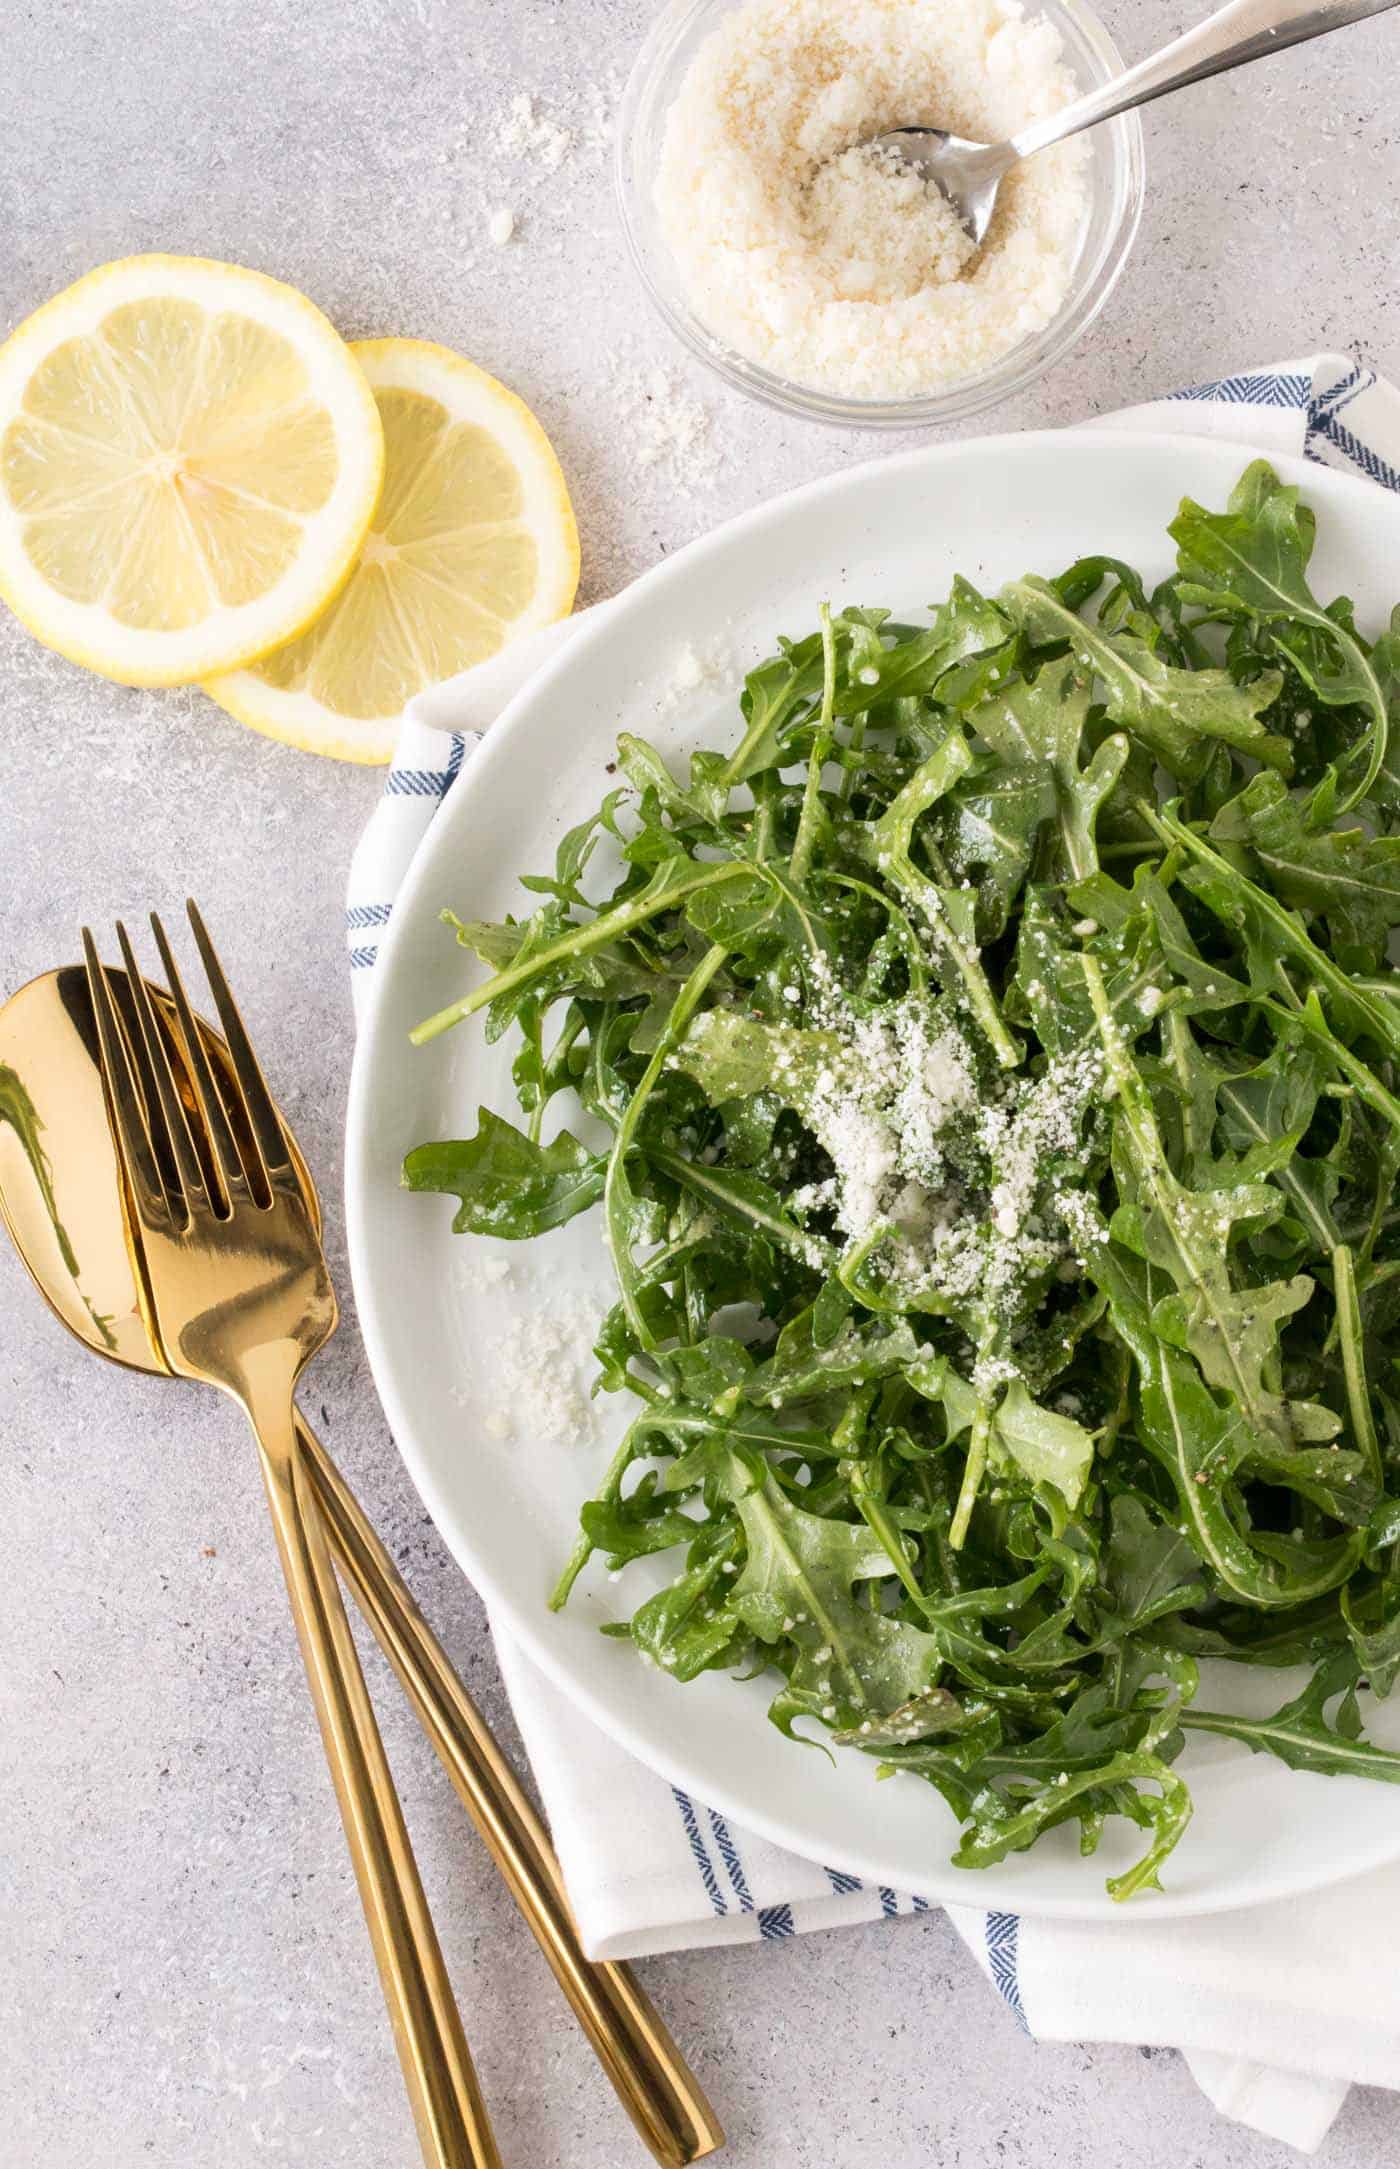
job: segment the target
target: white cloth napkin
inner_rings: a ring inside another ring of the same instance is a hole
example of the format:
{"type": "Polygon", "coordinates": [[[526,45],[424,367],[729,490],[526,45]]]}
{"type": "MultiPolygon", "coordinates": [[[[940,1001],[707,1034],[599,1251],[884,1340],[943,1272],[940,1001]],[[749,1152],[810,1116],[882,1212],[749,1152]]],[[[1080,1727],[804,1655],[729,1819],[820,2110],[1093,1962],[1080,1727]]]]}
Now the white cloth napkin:
{"type": "MultiPolygon", "coordinates": [[[[1400,2011],[1392,1951],[1400,1925],[1400,1867],[1289,1904],[1198,1920],[1153,1922],[1150,1904],[1113,1924],[1078,1924],[952,1907],[949,1915],[1018,2022],[1038,2038],[1177,2046],[1200,2085],[1222,2112],[1307,2152],[1316,2150],[1353,2081],[1400,2088],[1400,2011]]],[[[587,1949],[598,1958],[767,1938],[925,1909],[928,1903],[807,1862],[733,1826],[644,1767],[577,1713],[504,1633],[495,1644],[587,1949]]],[[[1400,492],[1400,391],[1343,355],[1323,355],[1248,372],[1101,419],[1118,428],[1213,436],[1257,452],[1302,454],[1400,492]]],[[[543,660],[572,636],[578,617],[518,641],[499,658],[429,692],[409,706],[383,796],[352,862],[346,927],[357,1010],[363,1002],[397,889],[437,809],[484,730],[543,660]]]]}

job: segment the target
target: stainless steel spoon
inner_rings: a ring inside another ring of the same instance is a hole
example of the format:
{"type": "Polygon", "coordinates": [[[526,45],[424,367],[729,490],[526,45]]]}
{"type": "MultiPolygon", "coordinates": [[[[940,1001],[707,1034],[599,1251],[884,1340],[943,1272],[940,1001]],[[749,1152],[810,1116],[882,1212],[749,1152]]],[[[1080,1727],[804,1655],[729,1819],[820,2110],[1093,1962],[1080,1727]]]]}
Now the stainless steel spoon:
{"type": "Polygon", "coordinates": [[[1003,177],[1017,163],[1100,122],[1136,108],[1177,89],[1400,5],[1400,0],[1233,0],[1203,24],[1043,121],[1032,124],[1008,140],[990,145],[967,140],[935,127],[904,127],[867,140],[866,146],[904,162],[942,190],[971,239],[980,246],[987,233],[1003,177]]]}

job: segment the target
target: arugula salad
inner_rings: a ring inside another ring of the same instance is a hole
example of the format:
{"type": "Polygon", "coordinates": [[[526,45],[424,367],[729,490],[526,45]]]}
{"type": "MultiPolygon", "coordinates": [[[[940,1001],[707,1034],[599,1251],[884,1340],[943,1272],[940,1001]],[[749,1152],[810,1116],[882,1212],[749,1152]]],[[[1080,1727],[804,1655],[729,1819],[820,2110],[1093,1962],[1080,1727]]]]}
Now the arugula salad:
{"type": "Polygon", "coordinates": [[[1357,1689],[1385,1695],[1400,1670],[1400,987],[1386,954],[1400,915],[1400,608],[1376,640],[1308,585],[1313,514],[1259,462],[1219,513],[1185,501],[1171,527],[1179,569],[1155,590],[1107,555],[984,596],[963,579],[920,626],[852,607],[791,642],[747,677],[733,742],[694,754],[683,778],[638,736],[618,740],[619,785],[563,843],[527,917],[455,927],[492,974],[414,1034],[420,1042],[480,1012],[490,1039],[512,1034],[520,1123],[483,1108],[475,1136],[411,1151],[406,1184],[458,1198],[457,1230],[526,1240],[598,1209],[618,1287],[596,1338],[600,1388],[636,1405],[552,1600],[559,1606],[594,1553],[612,1570],[660,1554],[667,1584],[607,1629],[683,1682],[710,1668],[775,1674],[772,1722],[926,1778],[963,1823],[956,1863],[983,1868],[1071,1821],[1087,1855],[1112,1815],[1142,1829],[1141,1858],[1107,1886],[1119,1898],[1153,1887],[1192,1810],[1176,1761],[1193,1730],[1225,1735],[1301,1769],[1400,1781],[1400,1757],[1366,1739],[1357,1689]],[[1200,1660],[1309,1671],[1262,1719],[1202,1706],[1200,1660]],[[621,878],[599,899],[589,861],[601,840],[621,878]]]}

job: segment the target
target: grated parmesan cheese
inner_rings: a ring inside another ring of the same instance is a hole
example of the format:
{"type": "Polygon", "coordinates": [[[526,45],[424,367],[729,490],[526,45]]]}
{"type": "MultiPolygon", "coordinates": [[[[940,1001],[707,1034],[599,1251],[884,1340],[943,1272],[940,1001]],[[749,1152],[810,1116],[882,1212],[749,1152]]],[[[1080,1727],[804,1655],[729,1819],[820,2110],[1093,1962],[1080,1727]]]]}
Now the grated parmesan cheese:
{"type": "Polygon", "coordinates": [[[506,1426],[505,1436],[528,1439],[553,1438],[572,1443],[582,1441],[593,1433],[593,1418],[584,1378],[584,1359],[590,1348],[593,1321],[570,1316],[567,1302],[561,1307],[551,1296],[548,1310],[514,1311],[492,1348],[492,1381],[500,1396],[493,1418],[506,1426]]]}
{"type": "MultiPolygon", "coordinates": [[[[498,1440],[583,1442],[594,1435],[595,1425],[590,1393],[596,1314],[590,1305],[552,1285],[541,1291],[526,1269],[496,1252],[473,1247],[457,1269],[457,1283],[470,1294],[509,1291],[510,1309],[492,1334],[488,1366],[482,1366],[496,1400],[481,1419],[488,1437],[498,1440]]],[[[458,1393],[463,1406],[474,1406],[480,1398],[478,1394],[458,1393]]]]}
{"type": "MultiPolygon", "coordinates": [[[[958,1306],[980,1315],[993,1336],[1021,1317],[1026,1287],[1080,1274],[1088,1247],[1100,1237],[1095,1206],[1077,1184],[1083,1126],[1104,1093],[1103,1061],[1097,1049],[1085,1045],[1032,1071],[988,1075],[948,1003],[911,995],[871,1012],[855,1008],[823,958],[806,959],[805,1022],[837,1037],[842,1049],[812,1080],[796,1082],[802,1114],[833,1165],[832,1177],[800,1186],[789,1200],[795,1212],[831,1222],[852,1248],[870,1254],[912,1308],[958,1306]]],[[[983,1391],[1005,1386],[1016,1374],[1014,1353],[983,1350],[973,1376],[983,1391]]],[[[780,1046],[774,1057],[774,1083],[781,1094],[797,1057],[780,1046]]]]}
{"type": "Polygon", "coordinates": [[[685,642],[675,651],[667,680],[654,706],[657,718],[666,718],[698,708],[706,701],[729,689],[739,673],[732,649],[724,639],[698,648],[691,642],[685,642]]]}
{"type": "Polygon", "coordinates": [[[688,392],[678,371],[661,365],[641,366],[615,361],[611,371],[611,386],[624,408],[627,447],[638,468],[662,470],[673,481],[688,488],[711,488],[719,476],[720,448],[713,435],[711,411],[688,392]]]}
{"type": "Polygon", "coordinates": [[[530,92],[515,93],[497,121],[495,132],[496,149],[505,156],[534,163],[551,172],[558,171],[573,152],[577,140],[573,130],[565,126],[542,108],[538,99],[530,92]]]}
{"type": "Polygon", "coordinates": [[[984,370],[1048,323],[1064,302],[1084,215],[1084,145],[1077,140],[1048,150],[1007,174],[989,237],[975,255],[943,195],[901,164],[860,149],[862,140],[902,124],[931,120],[973,140],[995,141],[1061,107],[1075,92],[1054,27],[1009,0],[745,0],[724,15],[695,53],[668,115],[654,191],[659,220],[692,307],[709,330],[743,355],[794,381],[855,397],[909,397],[984,370]]]}

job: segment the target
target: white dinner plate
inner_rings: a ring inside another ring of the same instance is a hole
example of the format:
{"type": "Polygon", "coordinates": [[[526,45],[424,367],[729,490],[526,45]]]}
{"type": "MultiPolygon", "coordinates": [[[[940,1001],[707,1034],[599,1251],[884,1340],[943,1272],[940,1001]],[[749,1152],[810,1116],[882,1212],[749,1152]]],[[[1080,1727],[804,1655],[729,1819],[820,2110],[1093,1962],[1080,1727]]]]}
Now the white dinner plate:
{"type": "MultiPolygon", "coordinates": [[[[915,451],[824,480],[754,510],[660,564],[565,646],[508,707],[448,798],[397,900],[355,1060],[348,1133],[348,1221],[355,1290],[371,1364],[398,1446],[433,1520],[496,1618],[582,1710],[644,1762],[742,1825],[830,1867],[939,1900],[1082,1918],[1202,1914],[1300,1892],[1400,1855],[1400,1794],[1383,1784],[1297,1773],[1228,1741],[1191,1738],[1179,1764],[1195,1795],[1195,1819],[1167,1867],[1165,1893],[1115,1909],[1103,1882],[1140,1850],[1140,1835],[1112,1820],[1098,1857],[1081,1860],[1070,1828],[984,1874],[950,1867],[956,1822],[931,1787],[911,1775],[877,1783],[874,1761],[850,1752],[828,1757],[788,1743],[765,1718],[774,1681],[710,1673],[683,1687],[598,1630],[667,1578],[659,1560],[638,1562],[615,1587],[595,1561],[558,1617],[545,1600],[575,1537],[578,1514],[624,1425],[618,1398],[600,1399],[598,1434],[586,1444],[555,1434],[518,1375],[521,1350],[565,1337],[584,1364],[591,1326],[612,1300],[596,1210],[536,1244],[506,1245],[451,1234],[454,1200],[403,1191],[401,1158],[417,1142],[473,1133],[479,1103],[516,1115],[503,1047],[487,1048],[479,1017],[415,1051],[408,1030],[482,974],[439,921],[441,908],[491,920],[534,908],[516,875],[551,870],[558,835],[598,805],[620,727],[649,736],[672,761],[735,734],[740,676],[786,635],[810,631],[820,603],[886,605],[905,618],[944,594],[959,571],[987,589],[1028,570],[1051,576],[1083,553],[1114,553],[1156,578],[1173,565],[1166,526],[1184,492],[1220,507],[1248,456],[1233,445],[1099,430],[983,439],[915,451]],[[674,697],[684,651],[721,661],[726,680],[674,697]],[[506,1277],[480,1261],[509,1252],[506,1277]]],[[[1400,589],[1400,502],[1378,488],[1301,461],[1280,463],[1319,512],[1318,590],[1354,596],[1363,626],[1377,630],[1400,589]]],[[[1203,1700],[1227,1690],[1261,1711],[1284,1694],[1281,1676],[1230,1671],[1209,1681],[1203,1700]]],[[[1375,1730],[1400,1741],[1400,1710],[1381,1709],[1375,1730]]]]}

